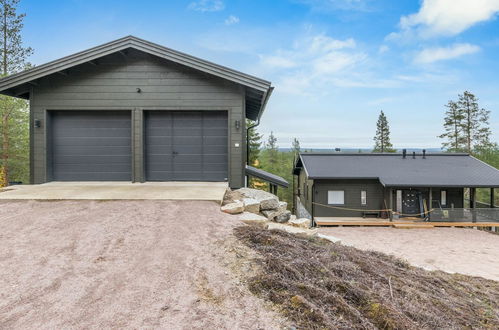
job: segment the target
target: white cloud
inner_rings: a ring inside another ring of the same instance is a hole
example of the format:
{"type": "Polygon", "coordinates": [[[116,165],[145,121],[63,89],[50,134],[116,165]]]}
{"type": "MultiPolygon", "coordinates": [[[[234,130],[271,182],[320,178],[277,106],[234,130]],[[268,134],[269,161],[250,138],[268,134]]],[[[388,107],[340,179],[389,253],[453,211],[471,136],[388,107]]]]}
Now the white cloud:
{"type": "Polygon", "coordinates": [[[221,0],[199,0],[197,1],[191,2],[188,7],[188,9],[197,11],[206,12],[214,12],[223,10],[225,7],[224,2],[221,0]]]}
{"type": "Polygon", "coordinates": [[[480,47],[470,44],[464,43],[459,44],[455,44],[449,47],[444,47],[428,48],[423,50],[416,55],[415,62],[424,64],[431,63],[438,61],[451,59],[459,57],[464,55],[476,53],[480,50],[480,47]]]}
{"type": "Polygon", "coordinates": [[[402,33],[393,33],[388,38],[395,38],[414,33],[420,37],[451,36],[459,34],[474,25],[495,18],[499,10],[499,0],[423,0],[422,6],[418,12],[410,15],[401,17],[400,22],[402,33]]]}
{"type": "Polygon", "coordinates": [[[327,93],[331,86],[356,86],[363,85],[354,72],[355,68],[367,61],[368,57],[364,52],[358,50],[355,40],[351,38],[343,40],[336,39],[324,34],[317,34],[296,40],[289,49],[282,49],[260,56],[260,63],[266,71],[273,71],[279,78],[276,84],[281,91],[299,94],[310,94],[314,91],[320,90],[327,93]]]}
{"type": "Polygon", "coordinates": [[[378,50],[378,53],[381,54],[388,52],[390,49],[389,47],[385,45],[381,45],[378,50]]]}
{"type": "Polygon", "coordinates": [[[231,25],[239,23],[240,20],[239,17],[232,15],[230,15],[225,21],[225,25],[231,25]]]}

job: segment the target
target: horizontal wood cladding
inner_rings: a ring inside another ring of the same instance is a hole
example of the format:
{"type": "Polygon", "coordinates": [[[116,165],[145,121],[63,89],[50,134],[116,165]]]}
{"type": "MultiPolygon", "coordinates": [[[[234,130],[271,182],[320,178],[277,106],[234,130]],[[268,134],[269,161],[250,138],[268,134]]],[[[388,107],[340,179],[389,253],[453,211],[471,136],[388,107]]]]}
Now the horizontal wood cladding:
{"type": "MultiPolygon", "coordinates": [[[[383,209],[384,201],[384,191],[382,186],[379,181],[375,180],[315,180],[315,202],[321,204],[328,205],[328,191],[344,191],[344,205],[331,205],[337,207],[363,210],[374,209],[383,209]],[[367,205],[361,205],[361,190],[367,191],[367,205]]],[[[319,217],[358,217],[362,216],[362,211],[354,211],[315,206],[314,209],[314,216],[319,217]]]]}
{"type": "Polygon", "coordinates": [[[244,122],[245,115],[244,104],[244,89],[235,83],[204,73],[132,49],[125,54],[114,54],[95,61],[96,65],[84,64],[38,80],[32,91],[30,105],[32,118],[43,120],[41,128],[32,128],[33,148],[32,154],[33,166],[33,183],[45,182],[50,179],[47,175],[47,162],[51,161],[47,154],[47,131],[50,131],[50,124],[45,117],[48,112],[54,110],[90,110],[94,111],[105,110],[121,110],[134,111],[133,121],[133,176],[136,181],[144,181],[143,154],[143,120],[142,111],[153,110],[177,110],[196,111],[224,110],[228,112],[229,128],[229,182],[232,187],[240,187],[244,185],[244,140],[245,130],[235,128],[235,121],[244,122]]]}

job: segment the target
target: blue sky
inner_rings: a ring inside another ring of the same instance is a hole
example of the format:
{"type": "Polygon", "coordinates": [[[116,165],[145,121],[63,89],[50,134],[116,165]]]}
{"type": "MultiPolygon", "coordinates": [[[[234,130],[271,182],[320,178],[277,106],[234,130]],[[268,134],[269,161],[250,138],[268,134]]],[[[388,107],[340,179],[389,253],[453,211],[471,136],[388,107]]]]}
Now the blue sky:
{"type": "Polygon", "coordinates": [[[391,0],[217,0],[161,1],[61,0],[57,1],[21,0],[20,10],[27,14],[23,33],[25,43],[36,50],[30,62],[40,64],[130,34],[272,81],[275,91],[263,117],[260,132],[267,136],[273,130],[281,147],[289,146],[293,137],[298,138],[303,146],[309,148],[371,148],[377,117],[381,109],[385,112],[391,125],[392,143],[397,147],[439,147],[441,142],[436,136],[442,133],[444,105],[466,89],[480,97],[480,106],[492,111],[490,123],[496,142],[499,137],[499,0],[391,0]]]}

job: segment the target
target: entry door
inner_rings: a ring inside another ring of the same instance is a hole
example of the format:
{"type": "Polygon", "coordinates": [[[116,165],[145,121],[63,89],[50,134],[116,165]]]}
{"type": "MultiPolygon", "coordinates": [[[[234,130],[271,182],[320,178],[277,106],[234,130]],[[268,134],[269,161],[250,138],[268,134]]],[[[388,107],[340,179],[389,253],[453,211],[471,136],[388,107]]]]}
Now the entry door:
{"type": "Polygon", "coordinates": [[[415,190],[404,190],[403,193],[402,209],[404,214],[420,214],[419,192],[415,190]]]}
{"type": "Polygon", "coordinates": [[[146,180],[151,181],[226,181],[228,176],[228,126],[227,113],[222,111],[148,111],[145,115],[145,144],[146,180]]]}

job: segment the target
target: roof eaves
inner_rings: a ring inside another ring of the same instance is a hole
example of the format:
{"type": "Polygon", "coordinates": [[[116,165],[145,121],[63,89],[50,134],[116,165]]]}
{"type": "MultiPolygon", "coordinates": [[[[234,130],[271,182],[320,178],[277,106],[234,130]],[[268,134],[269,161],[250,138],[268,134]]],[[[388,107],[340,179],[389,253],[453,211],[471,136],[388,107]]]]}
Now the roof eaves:
{"type": "Polygon", "coordinates": [[[271,87],[271,83],[265,80],[200,59],[132,36],[128,36],[105,44],[98,46],[61,58],[19,73],[11,75],[0,80],[0,90],[5,90],[40,78],[53,73],[64,70],[69,68],[131,47],[190,67],[234,82],[252,88],[265,92],[268,92],[271,87]]]}

